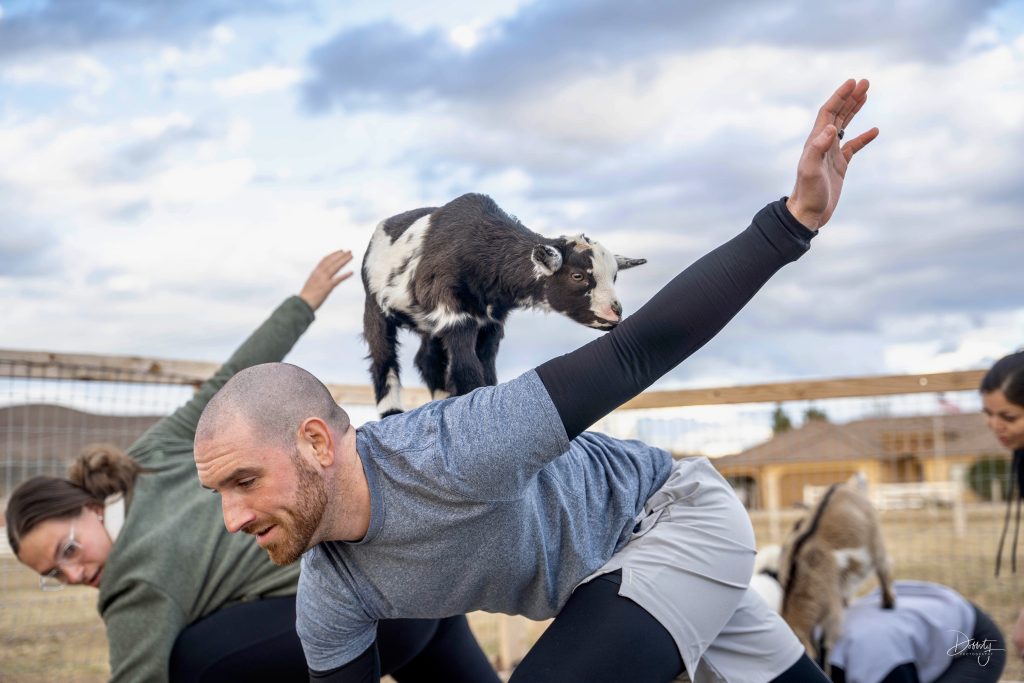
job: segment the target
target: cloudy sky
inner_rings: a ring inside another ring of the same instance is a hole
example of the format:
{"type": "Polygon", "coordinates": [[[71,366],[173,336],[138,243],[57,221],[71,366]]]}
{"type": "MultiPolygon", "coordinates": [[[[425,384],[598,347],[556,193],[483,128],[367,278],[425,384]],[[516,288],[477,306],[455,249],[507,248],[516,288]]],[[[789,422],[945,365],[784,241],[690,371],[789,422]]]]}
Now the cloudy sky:
{"type": "MultiPolygon", "coordinates": [[[[376,221],[409,208],[440,204],[467,191],[485,192],[539,233],[551,235],[584,231],[622,254],[650,260],[618,278],[623,305],[632,312],[680,269],[746,226],[758,208],[791,191],[798,156],[817,107],[847,76],[871,79],[870,99],[852,128],[880,127],[882,135],[852,164],[840,209],[804,259],[782,271],[723,333],[665,380],[662,387],[977,368],[1024,344],[1021,266],[1024,261],[1024,3],[977,0],[738,3],[486,0],[303,2],[284,0],[0,0],[0,347],[220,361],[286,295],[296,291],[321,254],[346,246],[361,256],[376,221]]],[[[360,333],[363,292],[355,278],[338,289],[291,358],[328,381],[362,383],[368,377],[360,333]]],[[[554,315],[513,313],[498,364],[501,377],[512,376],[599,334],[554,315]]]]}

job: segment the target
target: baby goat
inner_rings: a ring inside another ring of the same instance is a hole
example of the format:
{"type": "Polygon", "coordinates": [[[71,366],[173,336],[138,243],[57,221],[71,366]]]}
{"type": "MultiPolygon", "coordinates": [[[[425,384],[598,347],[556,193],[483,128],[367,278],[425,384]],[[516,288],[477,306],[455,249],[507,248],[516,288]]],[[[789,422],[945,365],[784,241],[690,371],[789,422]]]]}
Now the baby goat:
{"type": "Polygon", "coordinates": [[[619,257],[583,235],[548,238],[533,232],[500,209],[489,196],[468,193],[443,206],[414,209],[381,221],[373,234],[362,265],[362,277],[365,289],[364,336],[370,349],[371,372],[378,412],[383,416],[401,412],[397,329],[415,329],[422,341],[414,362],[434,398],[465,394],[479,386],[497,384],[496,357],[506,318],[513,309],[530,307],[558,311],[581,324],[608,331],[620,322],[623,309],[613,288],[619,270],[643,264],[647,260],[619,257]]]}
{"type": "Polygon", "coordinates": [[[779,563],[779,580],[783,588],[782,615],[814,659],[820,657],[814,635],[815,628],[821,626],[824,648],[830,651],[840,633],[844,609],[861,583],[873,572],[877,575],[882,591],[884,608],[891,609],[895,601],[888,559],[884,546],[877,514],[864,494],[865,482],[859,475],[844,483],[834,484],[812,510],[800,520],[784,543],[779,563]]]}

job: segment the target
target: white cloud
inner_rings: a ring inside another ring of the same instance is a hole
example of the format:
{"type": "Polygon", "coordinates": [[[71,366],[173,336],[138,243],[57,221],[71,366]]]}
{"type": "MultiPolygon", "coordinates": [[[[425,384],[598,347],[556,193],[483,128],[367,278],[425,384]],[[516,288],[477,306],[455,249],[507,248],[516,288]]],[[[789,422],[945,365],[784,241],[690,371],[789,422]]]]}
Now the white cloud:
{"type": "Polygon", "coordinates": [[[452,28],[449,32],[449,39],[456,45],[464,50],[470,50],[477,45],[480,39],[478,28],[470,25],[462,25],[452,28]]]}
{"type": "Polygon", "coordinates": [[[230,98],[257,95],[288,89],[301,80],[302,72],[294,68],[267,66],[251,70],[223,79],[219,79],[212,84],[213,90],[222,96],[230,98]]]}
{"type": "Polygon", "coordinates": [[[133,74],[137,72],[152,84],[161,84],[169,77],[184,78],[183,73],[203,73],[203,69],[212,69],[231,60],[231,48],[235,38],[234,32],[228,27],[220,25],[213,28],[206,32],[204,39],[192,44],[173,45],[165,45],[156,50],[155,56],[146,52],[140,64],[126,64],[122,66],[126,73],[133,74]]]}
{"type": "Polygon", "coordinates": [[[905,336],[913,326],[923,327],[930,337],[892,343],[886,349],[885,360],[888,370],[895,373],[925,373],[988,367],[997,359],[1021,347],[1023,343],[1021,333],[1024,328],[1024,310],[987,315],[973,321],[961,316],[932,316],[900,321],[905,336]]]}
{"type": "Polygon", "coordinates": [[[104,94],[111,88],[114,78],[112,70],[95,58],[87,55],[70,55],[52,56],[34,60],[18,62],[0,69],[0,78],[16,85],[40,84],[61,87],[92,96],[99,96],[104,94]]]}
{"type": "Polygon", "coordinates": [[[151,197],[158,203],[190,204],[212,201],[219,202],[232,199],[232,195],[252,179],[255,164],[249,159],[231,159],[207,164],[180,164],[154,178],[151,187],[151,197]]]}

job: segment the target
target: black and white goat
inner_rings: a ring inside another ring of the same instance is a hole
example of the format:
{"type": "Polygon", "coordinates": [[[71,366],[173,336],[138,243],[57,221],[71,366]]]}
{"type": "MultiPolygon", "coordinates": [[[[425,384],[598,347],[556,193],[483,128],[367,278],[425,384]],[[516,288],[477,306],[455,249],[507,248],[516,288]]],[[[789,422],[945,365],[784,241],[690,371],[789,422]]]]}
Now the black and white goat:
{"type": "Polygon", "coordinates": [[[647,260],[619,257],[583,235],[548,238],[535,233],[504,212],[489,196],[468,193],[443,206],[416,209],[386,219],[377,226],[364,257],[361,273],[365,289],[364,336],[369,346],[372,378],[378,411],[383,417],[401,411],[397,332],[401,327],[416,330],[422,341],[414,362],[433,398],[465,394],[479,386],[497,384],[496,357],[506,318],[512,310],[531,307],[557,311],[580,323],[601,330],[611,329],[621,320],[622,308],[613,287],[619,270],[643,264],[647,260]]]}

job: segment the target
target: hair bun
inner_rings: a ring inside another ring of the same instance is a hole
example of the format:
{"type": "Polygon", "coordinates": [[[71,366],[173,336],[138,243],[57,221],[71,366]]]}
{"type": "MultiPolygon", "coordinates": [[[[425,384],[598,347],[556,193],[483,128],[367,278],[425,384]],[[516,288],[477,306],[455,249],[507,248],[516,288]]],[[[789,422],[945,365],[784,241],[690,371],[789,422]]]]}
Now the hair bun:
{"type": "Polygon", "coordinates": [[[83,449],[68,468],[68,478],[99,500],[116,493],[129,494],[132,490],[136,478],[142,470],[141,466],[116,445],[110,444],[90,444],[83,449]]]}

